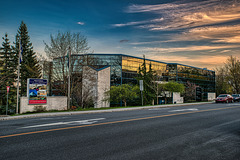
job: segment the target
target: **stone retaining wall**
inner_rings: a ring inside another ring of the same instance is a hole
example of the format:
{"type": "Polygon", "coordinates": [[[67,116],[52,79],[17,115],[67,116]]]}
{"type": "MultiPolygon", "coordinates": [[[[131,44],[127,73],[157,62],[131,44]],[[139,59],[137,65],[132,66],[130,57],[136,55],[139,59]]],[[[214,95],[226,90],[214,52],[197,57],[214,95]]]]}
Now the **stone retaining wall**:
{"type": "Polygon", "coordinates": [[[48,111],[53,110],[67,110],[67,97],[65,96],[58,96],[54,97],[47,97],[47,104],[45,105],[39,104],[41,105],[29,105],[28,102],[28,97],[21,97],[20,100],[20,113],[33,112],[39,110],[44,110],[48,111]]]}

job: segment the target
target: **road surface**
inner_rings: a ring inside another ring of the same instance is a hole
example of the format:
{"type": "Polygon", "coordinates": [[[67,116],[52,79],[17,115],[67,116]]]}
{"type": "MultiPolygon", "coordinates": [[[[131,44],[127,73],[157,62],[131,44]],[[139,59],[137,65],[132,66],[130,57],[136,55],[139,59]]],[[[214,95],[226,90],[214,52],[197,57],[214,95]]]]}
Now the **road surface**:
{"type": "Polygon", "coordinates": [[[200,160],[212,160],[223,159],[236,160],[240,159],[240,103],[232,103],[230,104],[210,104],[163,108],[147,109],[131,111],[77,115],[20,119],[16,120],[0,121],[0,159],[3,160],[36,160],[40,159],[49,160],[63,159],[90,160],[126,160],[130,159],[143,160],[153,159],[160,160],[182,160],[193,159],[200,160]]]}

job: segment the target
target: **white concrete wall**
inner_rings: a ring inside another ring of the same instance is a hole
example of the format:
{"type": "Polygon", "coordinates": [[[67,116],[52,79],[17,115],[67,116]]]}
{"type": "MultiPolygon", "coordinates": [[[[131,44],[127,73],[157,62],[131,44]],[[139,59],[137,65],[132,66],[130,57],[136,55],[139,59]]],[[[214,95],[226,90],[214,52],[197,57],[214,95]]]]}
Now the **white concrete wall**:
{"type": "Polygon", "coordinates": [[[96,100],[97,96],[97,80],[98,78],[97,71],[92,68],[88,66],[84,66],[83,69],[82,86],[82,96],[83,100],[87,100],[91,98],[94,100],[96,100]]]}
{"type": "Polygon", "coordinates": [[[216,93],[208,93],[208,101],[213,101],[216,97],[216,93]]]}
{"type": "Polygon", "coordinates": [[[173,103],[183,103],[183,97],[181,97],[179,92],[173,92],[173,103]]]}
{"type": "Polygon", "coordinates": [[[83,99],[85,96],[85,100],[92,98],[94,101],[94,108],[97,108],[110,107],[110,106],[109,102],[105,101],[103,101],[105,98],[105,91],[109,90],[110,88],[110,67],[108,67],[98,71],[88,66],[84,66],[83,68],[83,72],[82,87],[83,88],[82,93],[83,99]]]}
{"type": "Polygon", "coordinates": [[[47,97],[47,104],[45,105],[40,104],[38,105],[29,105],[28,102],[28,97],[21,97],[20,100],[20,113],[23,113],[36,111],[36,108],[40,106],[41,106],[47,110],[47,111],[54,110],[67,110],[67,97],[65,96],[57,96],[55,97],[47,97]]]}
{"type": "Polygon", "coordinates": [[[98,91],[97,95],[98,93],[97,103],[95,107],[97,108],[110,107],[110,103],[108,101],[104,101],[105,97],[105,92],[109,90],[110,90],[110,67],[109,67],[107,68],[106,68],[102,70],[98,71],[98,80],[97,84],[98,90],[96,91],[98,91]]]}

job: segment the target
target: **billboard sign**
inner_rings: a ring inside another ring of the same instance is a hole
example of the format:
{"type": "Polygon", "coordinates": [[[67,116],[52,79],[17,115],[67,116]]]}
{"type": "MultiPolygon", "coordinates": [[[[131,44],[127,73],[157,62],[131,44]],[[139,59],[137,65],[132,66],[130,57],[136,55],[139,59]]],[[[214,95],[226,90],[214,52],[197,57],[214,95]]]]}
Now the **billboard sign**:
{"type": "Polygon", "coordinates": [[[27,94],[28,98],[28,104],[47,104],[47,80],[45,79],[33,79],[29,78],[27,82],[28,82],[27,94]]]}

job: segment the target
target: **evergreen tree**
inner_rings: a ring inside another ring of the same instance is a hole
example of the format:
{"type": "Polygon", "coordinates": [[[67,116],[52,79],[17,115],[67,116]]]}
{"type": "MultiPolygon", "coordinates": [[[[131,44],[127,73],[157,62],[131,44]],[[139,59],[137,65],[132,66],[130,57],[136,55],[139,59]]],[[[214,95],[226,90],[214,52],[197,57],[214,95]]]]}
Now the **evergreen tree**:
{"type": "Polygon", "coordinates": [[[14,60],[15,55],[14,54],[10,45],[10,44],[7,33],[6,32],[5,37],[1,38],[3,39],[2,47],[0,49],[0,55],[1,59],[0,64],[2,66],[1,71],[1,78],[2,82],[5,82],[2,84],[8,85],[12,85],[14,81],[15,77],[15,73],[16,66],[14,60]]]}
{"type": "Polygon", "coordinates": [[[5,105],[6,103],[6,86],[10,86],[11,90],[11,91],[9,94],[9,98],[13,100],[15,98],[11,97],[14,96],[14,87],[13,83],[14,83],[16,79],[16,75],[15,73],[16,69],[16,65],[14,61],[15,54],[14,54],[9,41],[7,32],[5,35],[2,39],[3,39],[2,47],[0,47],[0,81],[1,99],[0,104],[5,105]]]}
{"type": "Polygon", "coordinates": [[[145,57],[144,55],[143,64],[140,66],[139,67],[137,80],[143,80],[143,86],[144,90],[143,91],[143,95],[144,103],[147,104],[152,104],[153,101],[156,96],[157,92],[157,87],[155,83],[155,82],[157,78],[156,72],[152,69],[152,66],[150,62],[148,69],[147,69],[145,57]]]}
{"type": "Polygon", "coordinates": [[[21,83],[20,94],[22,96],[26,96],[27,90],[27,79],[30,78],[40,78],[41,76],[41,67],[37,59],[36,54],[33,50],[33,47],[31,41],[30,43],[30,38],[28,34],[28,30],[26,24],[22,21],[17,33],[16,38],[15,47],[14,49],[16,54],[18,55],[19,51],[19,42],[21,43],[22,47],[22,61],[20,67],[20,85],[21,83]]]}

